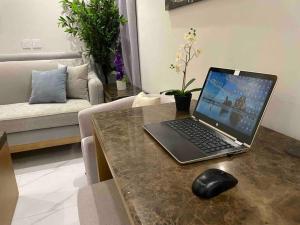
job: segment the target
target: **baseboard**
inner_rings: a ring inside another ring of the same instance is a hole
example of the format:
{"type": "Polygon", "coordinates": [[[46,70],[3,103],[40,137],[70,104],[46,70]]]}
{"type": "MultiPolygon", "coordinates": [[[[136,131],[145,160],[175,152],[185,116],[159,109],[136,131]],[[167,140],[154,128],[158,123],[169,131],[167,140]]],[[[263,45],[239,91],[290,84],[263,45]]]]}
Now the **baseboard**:
{"type": "Polygon", "coordinates": [[[81,139],[80,140],[80,136],[74,136],[72,137],[67,137],[59,139],[50,140],[42,141],[34,143],[26,144],[15,145],[9,146],[10,151],[11,153],[15,153],[34,150],[40,149],[57,146],[75,143],[79,143],[81,139]]]}

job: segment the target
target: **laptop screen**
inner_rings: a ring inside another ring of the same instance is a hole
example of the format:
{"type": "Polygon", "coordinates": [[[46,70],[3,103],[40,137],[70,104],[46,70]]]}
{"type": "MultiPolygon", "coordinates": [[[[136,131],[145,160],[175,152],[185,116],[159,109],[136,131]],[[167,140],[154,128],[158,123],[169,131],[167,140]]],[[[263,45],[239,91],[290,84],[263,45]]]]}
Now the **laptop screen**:
{"type": "MultiPolygon", "coordinates": [[[[232,70],[218,70],[211,69],[209,73],[204,86],[195,111],[203,117],[208,118],[211,123],[223,131],[222,127],[231,135],[237,137],[247,137],[241,139],[249,139],[255,132],[274,85],[274,80],[266,76],[259,76],[255,72],[253,77],[250,72],[245,72],[246,74],[241,73],[240,75],[236,76],[232,70]]],[[[270,75],[273,78],[275,77],[270,75]]]]}

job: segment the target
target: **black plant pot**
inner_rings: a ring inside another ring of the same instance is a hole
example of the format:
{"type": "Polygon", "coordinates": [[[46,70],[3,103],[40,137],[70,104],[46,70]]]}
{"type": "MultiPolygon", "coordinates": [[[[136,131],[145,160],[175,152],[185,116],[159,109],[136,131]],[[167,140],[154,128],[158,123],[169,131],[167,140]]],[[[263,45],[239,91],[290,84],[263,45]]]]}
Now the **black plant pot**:
{"type": "Polygon", "coordinates": [[[95,71],[98,77],[101,81],[103,84],[107,84],[107,78],[104,73],[103,70],[103,68],[101,64],[97,63],[93,64],[95,65],[95,71]]]}
{"type": "Polygon", "coordinates": [[[178,95],[174,95],[175,99],[176,107],[177,111],[189,111],[190,107],[190,106],[192,95],[193,94],[189,93],[184,96],[178,95]]]}
{"type": "Polygon", "coordinates": [[[98,63],[95,63],[95,71],[98,76],[98,77],[104,85],[105,84],[111,84],[116,82],[115,76],[112,76],[111,71],[110,71],[108,66],[104,65],[104,64],[102,65],[98,63]]]}

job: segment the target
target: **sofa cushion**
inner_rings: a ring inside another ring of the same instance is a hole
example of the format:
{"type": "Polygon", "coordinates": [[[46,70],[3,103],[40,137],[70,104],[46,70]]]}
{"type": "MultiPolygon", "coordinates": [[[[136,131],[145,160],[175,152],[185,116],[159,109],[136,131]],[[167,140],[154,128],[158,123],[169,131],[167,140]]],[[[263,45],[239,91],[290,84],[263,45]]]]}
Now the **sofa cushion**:
{"type": "Polygon", "coordinates": [[[39,104],[31,105],[28,103],[20,103],[4,105],[0,105],[0,129],[10,133],[32,130],[55,127],[65,126],[78,124],[78,112],[91,106],[87,100],[76,99],[72,99],[64,103],[39,104]]]}
{"type": "MultiPolygon", "coordinates": [[[[74,66],[76,67],[68,66],[67,69],[67,76],[68,74],[67,81],[66,85],[67,87],[67,96],[68,98],[77,99],[82,99],[89,100],[88,91],[88,64],[83,64],[85,65],[74,66]]],[[[62,64],[58,64],[58,68],[62,68],[66,66],[62,64]]]]}
{"type": "Polygon", "coordinates": [[[37,71],[33,70],[32,73],[32,91],[31,96],[29,102],[30,104],[45,103],[50,103],[54,102],[59,103],[65,103],[66,101],[66,71],[67,67],[62,68],[53,70],[45,71],[37,71]]]}
{"type": "Polygon", "coordinates": [[[143,92],[141,92],[137,95],[136,96],[132,105],[133,109],[135,107],[141,107],[151,105],[156,105],[160,104],[160,95],[156,94],[146,94],[143,92]]]}
{"type": "Polygon", "coordinates": [[[175,99],[173,95],[167,95],[164,93],[160,95],[160,103],[163,104],[175,102],[175,99]]]}

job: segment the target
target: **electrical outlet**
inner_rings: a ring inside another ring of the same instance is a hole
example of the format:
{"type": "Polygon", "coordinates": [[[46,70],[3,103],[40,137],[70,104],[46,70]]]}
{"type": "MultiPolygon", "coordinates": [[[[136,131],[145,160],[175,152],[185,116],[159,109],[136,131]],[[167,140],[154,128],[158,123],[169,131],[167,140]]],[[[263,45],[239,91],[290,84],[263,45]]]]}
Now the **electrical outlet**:
{"type": "Polygon", "coordinates": [[[32,40],[30,39],[24,39],[21,41],[21,45],[23,49],[31,49],[32,47],[32,40]]]}
{"type": "Polygon", "coordinates": [[[42,44],[40,39],[32,39],[32,48],[35,49],[41,49],[42,48],[42,44]]]}

